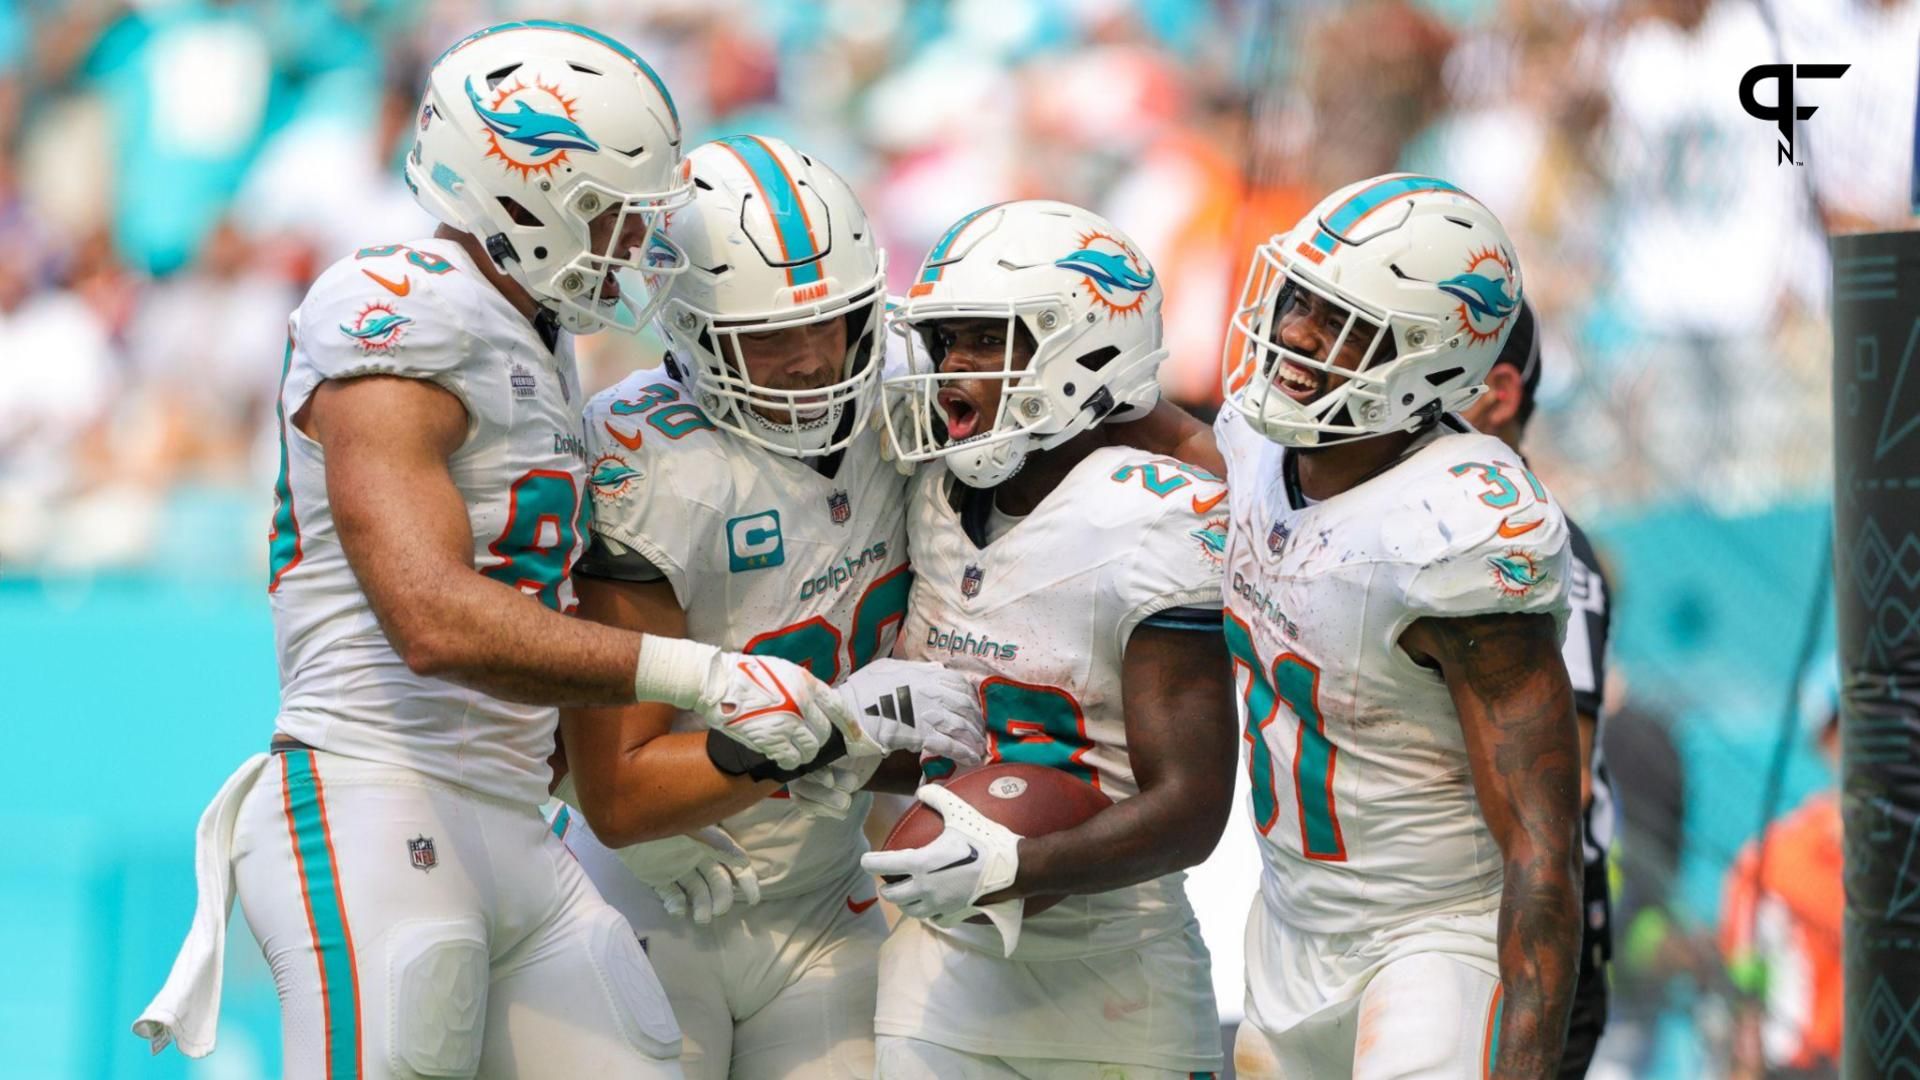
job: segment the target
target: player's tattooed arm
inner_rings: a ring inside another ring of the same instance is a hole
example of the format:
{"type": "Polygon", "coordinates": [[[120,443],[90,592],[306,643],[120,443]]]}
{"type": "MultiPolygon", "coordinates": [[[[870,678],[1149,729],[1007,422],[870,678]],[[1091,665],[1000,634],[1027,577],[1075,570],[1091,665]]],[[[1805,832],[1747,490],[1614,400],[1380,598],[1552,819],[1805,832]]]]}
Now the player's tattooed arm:
{"type": "Polygon", "coordinates": [[[1222,634],[1143,626],[1133,632],[1124,657],[1122,692],[1130,763],[1141,792],[1114,804],[1074,828],[1019,841],[1018,875],[1010,888],[981,898],[982,905],[1017,896],[1096,893],[1150,880],[1200,863],[1212,852],[1226,824],[1233,793],[1238,736],[1230,665],[1222,634]]]}
{"type": "Polygon", "coordinates": [[[1503,993],[1499,1049],[1493,1075],[1508,1080],[1555,1076],[1562,1051],[1579,961],[1582,870],[1579,836],[1580,763],[1572,694],[1552,618],[1543,614],[1502,614],[1475,617],[1419,620],[1402,636],[1402,644],[1414,659],[1440,668],[1462,723],[1478,803],[1504,857],[1505,877],[1499,917],[1499,963],[1503,993]]]}
{"type": "Polygon", "coordinates": [[[384,633],[408,668],[508,700],[544,705],[632,701],[641,636],[572,619],[529,600],[515,588],[475,572],[469,510],[451,475],[449,459],[467,437],[468,416],[454,394],[426,380],[391,376],[365,376],[322,383],[293,421],[325,449],[327,491],[340,543],[384,633]]]}

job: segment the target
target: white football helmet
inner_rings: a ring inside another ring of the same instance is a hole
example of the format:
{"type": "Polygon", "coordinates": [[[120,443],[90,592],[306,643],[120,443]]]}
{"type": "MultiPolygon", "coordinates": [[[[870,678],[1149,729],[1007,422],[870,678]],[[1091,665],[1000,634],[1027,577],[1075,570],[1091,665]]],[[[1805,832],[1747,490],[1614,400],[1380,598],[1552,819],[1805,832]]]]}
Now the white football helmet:
{"type": "Polygon", "coordinates": [[[1312,447],[1421,427],[1445,412],[1458,411],[1484,391],[1484,380],[1510,331],[1522,294],[1520,272],[1508,234],[1489,209],[1445,180],[1410,174],[1389,174],[1346,186],[1322,201],[1285,236],[1274,236],[1256,249],[1239,304],[1231,318],[1223,363],[1223,398],[1267,438],[1289,446],[1312,447]],[[1324,305],[1345,323],[1323,359],[1314,359],[1281,344],[1282,314],[1296,307],[1324,305]],[[1356,371],[1333,364],[1346,342],[1365,343],[1356,371]],[[1305,403],[1289,394],[1288,387],[1305,396],[1333,378],[1345,379],[1305,403]]]}
{"type": "Polygon", "coordinates": [[[1110,417],[1126,419],[1151,409],[1159,398],[1158,367],[1163,358],[1162,291],[1153,268],[1129,238],[1104,218],[1078,207],[1054,201],[1034,200],[999,204],[978,210],[957,221],[930,251],[906,298],[894,309],[890,326],[908,340],[909,373],[884,381],[885,420],[896,451],[908,462],[940,458],[963,483],[976,488],[994,487],[1015,474],[1031,451],[1053,448],[1110,417]],[[931,326],[948,319],[1006,319],[1005,356],[999,371],[941,372],[942,348],[931,326]],[[937,397],[943,386],[966,380],[990,380],[999,383],[999,407],[992,427],[951,442],[945,412],[937,397]],[[1036,346],[1030,365],[1015,367],[1016,324],[1026,329],[1036,346]]]}
{"type": "Polygon", "coordinates": [[[666,212],[690,199],[692,186],[682,158],[680,121],[667,89],[650,67],[628,47],[591,29],[564,22],[527,20],[490,26],[453,45],[432,65],[417,120],[417,139],[405,165],[406,180],[421,205],[440,221],[481,238],[495,264],[556,314],[567,330],[587,334],[608,325],[635,332],[643,327],[686,261],[657,230],[666,212]],[[609,212],[618,213],[604,250],[593,250],[589,223],[609,212]],[[630,214],[646,223],[646,241],[619,251],[630,214]],[[614,297],[602,285],[624,269],[614,297]]]}
{"type": "Polygon", "coordinates": [[[875,403],[882,360],[878,339],[884,310],[884,254],[874,242],[863,209],[845,181],[825,165],[775,138],[742,134],[706,143],[689,154],[695,192],[692,205],[671,215],[665,232],[689,260],[689,269],[677,282],[660,321],[690,392],[716,426],[770,450],[793,457],[821,456],[842,450],[867,426],[875,403]],[[847,350],[838,381],[820,389],[797,391],[762,386],[752,380],[741,345],[741,336],[821,323],[846,318],[847,350]],[[767,412],[787,416],[786,422],[768,419],[767,412]]]}

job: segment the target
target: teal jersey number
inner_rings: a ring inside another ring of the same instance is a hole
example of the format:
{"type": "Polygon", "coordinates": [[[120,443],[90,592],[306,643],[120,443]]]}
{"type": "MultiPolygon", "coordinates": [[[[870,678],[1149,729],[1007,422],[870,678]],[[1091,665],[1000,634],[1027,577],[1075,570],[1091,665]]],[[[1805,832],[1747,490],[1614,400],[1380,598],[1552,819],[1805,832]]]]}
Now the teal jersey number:
{"type": "Polygon", "coordinates": [[[989,733],[989,760],[1033,764],[1061,770],[1099,788],[1097,772],[1082,760],[1093,745],[1085,731],[1085,717],[1078,702],[1068,693],[1055,687],[1025,684],[994,675],[981,684],[982,706],[989,733]]]}
{"type": "Polygon", "coordinates": [[[1262,667],[1247,626],[1229,612],[1225,620],[1226,639],[1233,665],[1246,670],[1248,765],[1255,823],[1264,836],[1277,821],[1278,801],[1272,755],[1264,735],[1284,704],[1294,717],[1298,735],[1293,774],[1304,856],[1312,860],[1345,861],[1347,857],[1334,798],[1333,781],[1338,749],[1328,740],[1318,701],[1319,669],[1293,652],[1276,657],[1270,669],[1262,667]]]}
{"type": "Polygon", "coordinates": [[[489,545],[489,552],[502,562],[485,570],[485,575],[530,594],[555,611],[561,609],[560,588],[571,570],[570,559],[587,517],[572,477],[563,471],[536,469],[525,474],[510,488],[508,520],[499,537],[489,545]],[[551,544],[541,543],[546,536],[554,537],[551,544]]]}
{"type": "Polygon", "coordinates": [[[270,554],[270,572],[269,593],[276,591],[285,573],[300,561],[301,545],[291,487],[290,467],[284,403],[284,385],[289,371],[294,343],[290,335],[286,343],[279,394],[277,398],[276,410],[280,425],[280,450],[278,471],[274,489],[275,503],[269,540],[270,554]]]}
{"type": "Polygon", "coordinates": [[[832,684],[844,673],[859,670],[882,653],[882,643],[889,626],[896,627],[903,621],[913,577],[908,564],[902,564],[873,581],[856,605],[850,635],[844,634],[823,616],[813,616],[783,628],[757,635],[746,644],[744,653],[776,656],[808,669],[814,676],[832,684]],[[842,667],[843,642],[846,667],[842,667]]]}
{"type": "Polygon", "coordinates": [[[1137,476],[1145,489],[1157,496],[1163,498],[1188,485],[1195,479],[1210,483],[1220,483],[1218,479],[1206,471],[1178,462],[1169,460],[1160,462],[1152,462],[1124,466],[1111,475],[1111,480],[1122,484],[1137,476]],[[1162,477],[1162,468],[1174,469],[1173,475],[1162,477]]]}
{"type": "Polygon", "coordinates": [[[1467,462],[1453,466],[1449,471],[1456,476],[1463,476],[1470,470],[1477,470],[1481,480],[1487,484],[1487,489],[1480,494],[1481,502],[1496,509],[1508,509],[1519,501],[1519,489],[1506,475],[1503,469],[1513,469],[1522,475],[1536,500],[1543,502],[1548,501],[1547,493],[1530,470],[1503,462],[1487,463],[1467,462]]]}
{"type": "Polygon", "coordinates": [[[634,398],[615,401],[609,408],[615,415],[631,415],[645,413],[645,421],[668,438],[678,440],[694,430],[711,429],[715,427],[696,404],[679,401],[679,392],[671,386],[656,385],[647,388],[634,398]]]}
{"type": "Polygon", "coordinates": [[[851,668],[856,671],[881,654],[881,641],[890,626],[897,628],[904,620],[914,576],[907,564],[903,564],[872,582],[856,607],[853,619],[850,647],[851,668]]]}
{"type": "Polygon", "coordinates": [[[831,684],[839,678],[842,634],[823,617],[815,616],[782,629],[758,635],[747,643],[743,651],[749,654],[776,656],[807,669],[814,677],[831,684]]]}
{"type": "Polygon", "coordinates": [[[431,274],[440,275],[455,269],[451,262],[439,256],[412,248],[403,244],[390,244],[366,247],[358,250],[355,256],[356,260],[371,258],[381,258],[393,256],[403,250],[407,252],[406,262],[431,274]]]}

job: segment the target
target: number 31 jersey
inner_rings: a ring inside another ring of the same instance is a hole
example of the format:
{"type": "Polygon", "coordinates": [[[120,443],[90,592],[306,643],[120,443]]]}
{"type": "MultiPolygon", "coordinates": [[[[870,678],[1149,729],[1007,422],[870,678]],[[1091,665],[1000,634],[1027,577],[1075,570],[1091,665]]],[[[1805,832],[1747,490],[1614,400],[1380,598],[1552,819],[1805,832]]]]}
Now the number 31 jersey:
{"type": "MultiPolygon", "coordinates": [[[[1149,617],[1172,608],[1219,608],[1222,549],[1226,524],[1219,480],[1169,459],[1126,447],[1106,447],[1084,458],[1035,510],[984,547],[977,546],[962,521],[986,506],[984,495],[963,514],[949,501],[955,482],[943,466],[923,466],[916,476],[909,538],[916,575],[900,652],[907,659],[936,661],[978,679],[991,761],[1023,762],[1061,768],[1118,801],[1139,793],[1128,752],[1122,692],[1124,655],[1133,630],[1149,617]]],[[[1133,947],[1185,926],[1191,917],[1180,872],[1117,890],[1073,897],[1025,921],[1014,959],[1041,960],[1093,955],[1133,947]]],[[[996,957],[1002,949],[996,929],[966,924],[936,931],[996,957]]]]}
{"type": "Polygon", "coordinates": [[[323,449],[292,422],[322,381],[388,374],[428,381],[451,393],[467,410],[467,436],[447,463],[467,509],[475,569],[561,612],[576,606],[568,573],[584,547],[586,459],[578,418],[580,393],[570,343],[562,336],[553,350],[452,241],[435,239],[365,248],[325,270],[291,318],[279,403],[280,460],[270,544],[270,592],[282,684],[278,729],[312,746],[346,756],[399,765],[497,797],[536,806],[545,800],[557,711],[509,702],[409,670],[381,629],[339,542],[328,498],[323,449]]]}
{"type": "MultiPolygon", "coordinates": [[[[595,534],[642,556],[670,584],[686,618],[687,637],[725,649],[780,656],[835,684],[876,657],[890,656],[911,583],[906,550],[906,478],[880,456],[880,432],[865,431],[844,452],[833,477],[823,475],[806,462],[754,446],[711,423],[667,366],[640,371],[593,398],[587,410],[595,534]]],[[[860,794],[846,820],[832,821],[795,810],[783,791],[721,823],[749,854],[767,897],[793,895],[842,878],[866,847],[862,826],[871,797],[860,794]]],[[[703,731],[702,722],[683,715],[676,727],[703,731]]]]}
{"type": "Polygon", "coordinates": [[[1252,821],[1261,837],[1263,898],[1277,919],[1315,933],[1359,932],[1435,911],[1490,910],[1498,904],[1503,858],[1477,806],[1459,717],[1441,675],[1413,662],[1398,642],[1416,619],[1547,612],[1563,627],[1567,616],[1568,532],[1560,511],[1507,445],[1452,421],[1388,470],[1333,498],[1309,505],[1292,484],[1287,450],[1259,436],[1232,410],[1223,410],[1214,431],[1229,468],[1231,520],[1226,557],[1226,627],[1246,731],[1252,821]]]}

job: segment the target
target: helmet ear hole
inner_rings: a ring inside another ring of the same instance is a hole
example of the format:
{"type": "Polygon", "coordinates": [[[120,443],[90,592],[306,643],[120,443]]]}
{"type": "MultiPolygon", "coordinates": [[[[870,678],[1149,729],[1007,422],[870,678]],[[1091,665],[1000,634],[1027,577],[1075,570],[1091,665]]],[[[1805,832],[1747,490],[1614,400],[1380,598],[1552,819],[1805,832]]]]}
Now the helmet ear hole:
{"type": "Polygon", "coordinates": [[[1458,377],[1464,373],[1464,368],[1455,367],[1442,371],[1430,373],[1425,377],[1429,384],[1438,387],[1458,377]]]}
{"type": "Polygon", "coordinates": [[[499,196],[498,201],[511,219],[517,224],[533,228],[541,228],[544,224],[539,218],[519,202],[507,196],[499,196]]]}
{"type": "Polygon", "coordinates": [[[1119,348],[1114,346],[1107,346],[1087,353],[1078,358],[1078,363],[1090,371],[1099,372],[1120,354],[1119,348]]]}

